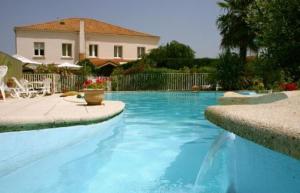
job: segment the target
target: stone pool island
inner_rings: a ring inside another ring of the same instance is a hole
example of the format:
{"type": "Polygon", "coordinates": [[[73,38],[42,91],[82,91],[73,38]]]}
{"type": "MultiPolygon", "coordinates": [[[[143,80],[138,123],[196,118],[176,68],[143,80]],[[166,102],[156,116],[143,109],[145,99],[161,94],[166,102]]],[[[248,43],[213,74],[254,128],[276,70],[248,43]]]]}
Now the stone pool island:
{"type": "Polygon", "coordinates": [[[102,106],[87,106],[83,99],[77,99],[75,96],[71,97],[59,97],[59,94],[50,96],[16,100],[14,99],[3,102],[0,102],[0,132],[15,131],[48,128],[76,125],[81,124],[79,125],[94,123],[104,121],[113,117],[121,113],[125,107],[124,103],[120,101],[104,101],[102,106]]]}
{"type": "Polygon", "coordinates": [[[248,139],[271,149],[291,156],[299,160],[300,158],[300,91],[293,91],[291,92],[285,92],[262,95],[244,96],[232,93],[228,93],[219,99],[219,101],[223,106],[213,106],[206,108],[205,115],[208,120],[219,126],[244,138],[248,139]]]}

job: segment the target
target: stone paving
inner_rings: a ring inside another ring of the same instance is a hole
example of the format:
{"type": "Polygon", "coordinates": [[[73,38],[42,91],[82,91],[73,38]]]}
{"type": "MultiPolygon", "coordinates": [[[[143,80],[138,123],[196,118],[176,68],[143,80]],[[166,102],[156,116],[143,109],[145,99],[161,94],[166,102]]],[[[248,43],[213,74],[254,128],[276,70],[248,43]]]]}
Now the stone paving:
{"type": "Polygon", "coordinates": [[[0,132],[10,131],[25,130],[48,128],[82,124],[86,124],[104,121],[122,112],[125,107],[124,103],[120,101],[104,101],[102,106],[87,106],[84,99],[78,99],[75,97],[59,97],[59,95],[51,95],[53,96],[37,97],[28,99],[9,99],[5,101],[0,100],[0,132]]]}
{"type": "Polygon", "coordinates": [[[217,125],[242,137],[253,141],[276,151],[278,151],[300,160],[300,91],[294,91],[292,92],[288,92],[276,93],[257,97],[253,96],[245,102],[246,98],[243,99],[244,103],[242,105],[238,105],[238,101],[243,97],[238,96],[238,100],[234,102],[234,95],[230,103],[236,105],[213,106],[206,108],[205,115],[207,119],[217,125]],[[274,102],[268,103],[267,97],[274,102]],[[247,102],[251,101],[252,105],[247,102]],[[274,100],[275,97],[279,100],[274,100]]]}

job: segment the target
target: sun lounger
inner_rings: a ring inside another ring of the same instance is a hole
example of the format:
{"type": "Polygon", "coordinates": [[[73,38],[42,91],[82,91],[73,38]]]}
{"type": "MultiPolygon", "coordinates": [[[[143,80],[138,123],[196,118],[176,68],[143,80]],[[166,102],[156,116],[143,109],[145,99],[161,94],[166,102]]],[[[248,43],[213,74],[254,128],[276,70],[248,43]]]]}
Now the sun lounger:
{"type": "Polygon", "coordinates": [[[34,86],[35,90],[37,90],[39,95],[44,96],[48,94],[52,94],[51,91],[51,84],[52,80],[48,78],[47,78],[42,81],[37,82],[33,82],[31,83],[35,85],[34,86]]]}
{"type": "Polygon", "coordinates": [[[14,77],[12,77],[12,79],[15,83],[16,87],[12,88],[10,88],[10,94],[13,98],[30,97],[35,97],[38,93],[35,89],[34,91],[33,85],[26,80],[22,79],[19,81],[14,77]]]}

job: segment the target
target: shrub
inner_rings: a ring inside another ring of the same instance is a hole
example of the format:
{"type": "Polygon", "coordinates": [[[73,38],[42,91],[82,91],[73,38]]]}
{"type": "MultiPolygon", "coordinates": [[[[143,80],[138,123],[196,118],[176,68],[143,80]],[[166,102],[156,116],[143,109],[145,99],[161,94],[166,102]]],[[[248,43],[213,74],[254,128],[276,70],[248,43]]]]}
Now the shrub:
{"type": "Polygon", "coordinates": [[[194,66],[201,67],[205,66],[214,68],[217,64],[218,63],[218,59],[216,58],[196,58],[198,59],[194,59],[193,64],[194,66]]]}
{"type": "Polygon", "coordinates": [[[189,67],[185,66],[179,70],[181,71],[179,72],[186,73],[190,73],[191,71],[189,67]]]}
{"type": "Polygon", "coordinates": [[[246,63],[244,69],[244,77],[248,83],[249,87],[256,87],[255,82],[260,81],[263,83],[265,89],[271,89],[275,90],[279,89],[278,85],[283,82],[289,82],[290,80],[286,74],[280,67],[276,66],[274,66],[272,62],[268,59],[265,58],[268,56],[260,55],[262,56],[258,57],[251,61],[246,63]]]}
{"type": "Polygon", "coordinates": [[[80,70],[81,74],[85,77],[86,77],[90,75],[95,75],[96,73],[95,66],[89,59],[85,59],[81,61],[76,64],[82,66],[82,68],[80,70]]]}
{"type": "Polygon", "coordinates": [[[60,73],[61,70],[56,66],[58,65],[52,64],[44,65],[43,63],[42,65],[38,65],[35,71],[37,73],[60,73]]]}
{"type": "Polygon", "coordinates": [[[259,93],[265,90],[265,87],[263,82],[261,81],[263,80],[258,79],[257,80],[253,80],[253,82],[251,88],[253,90],[254,90],[259,93]]]}
{"type": "Polygon", "coordinates": [[[243,87],[242,74],[243,76],[243,63],[240,58],[236,53],[232,53],[228,51],[226,51],[226,52],[220,55],[219,63],[217,64],[216,71],[216,79],[224,90],[233,90],[242,89],[243,87]]]}
{"type": "Polygon", "coordinates": [[[216,71],[216,67],[210,66],[200,66],[202,67],[198,67],[195,72],[198,73],[207,73],[214,74],[216,71]]]}
{"type": "Polygon", "coordinates": [[[172,69],[179,70],[185,67],[191,68],[195,67],[198,68],[206,66],[206,67],[210,67],[214,68],[215,67],[218,60],[219,59],[202,58],[198,59],[190,58],[161,58],[156,60],[156,65],[153,67],[164,68],[168,68],[172,69]]]}
{"type": "Polygon", "coordinates": [[[124,69],[120,66],[119,66],[115,68],[112,73],[111,76],[122,75],[124,74],[124,69]]]}
{"type": "Polygon", "coordinates": [[[176,73],[179,71],[177,70],[165,68],[148,68],[144,70],[144,73],[153,73],[151,74],[160,73],[176,73]]]}
{"type": "Polygon", "coordinates": [[[286,91],[290,91],[297,90],[297,83],[285,83],[281,85],[281,88],[286,91]]]}
{"type": "Polygon", "coordinates": [[[123,72],[124,75],[131,74],[139,73],[144,72],[144,70],[145,66],[143,65],[136,65],[132,66],[132,67],[125,70],[123,72]]]}

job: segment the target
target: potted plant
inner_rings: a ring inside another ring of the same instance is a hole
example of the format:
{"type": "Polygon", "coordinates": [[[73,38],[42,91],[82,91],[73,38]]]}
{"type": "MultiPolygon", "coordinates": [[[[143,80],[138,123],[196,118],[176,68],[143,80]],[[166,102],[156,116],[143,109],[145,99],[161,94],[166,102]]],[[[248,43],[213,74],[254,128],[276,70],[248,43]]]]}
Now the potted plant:
{"type": "Polygon", "coordinates": [[[84,94],[84,98],[88,105],[101,105],[104,98],[104,90],[106,83],[106,79],[100,78],[98,78],[94,80],[86,80],[83,85],[84,89],[83,90],[84,94]]]}

